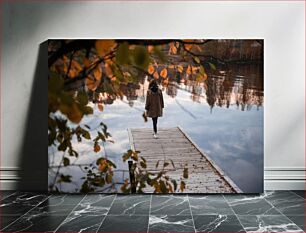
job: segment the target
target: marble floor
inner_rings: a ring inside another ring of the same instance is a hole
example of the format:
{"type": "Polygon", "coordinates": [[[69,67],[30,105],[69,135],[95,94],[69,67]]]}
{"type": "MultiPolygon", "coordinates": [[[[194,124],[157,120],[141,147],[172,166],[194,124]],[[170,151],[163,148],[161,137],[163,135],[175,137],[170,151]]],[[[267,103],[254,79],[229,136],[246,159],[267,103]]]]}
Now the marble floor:
{"type": "Polygon", "coordinates": [[[303,191],[267,191],[261,195],[125,195],[107,195],[99,194],[77,195],[50,195],[41,193],[0,191],[0,232],[7,232],[303,232],[305,217],[305,196],[303,191]]]}

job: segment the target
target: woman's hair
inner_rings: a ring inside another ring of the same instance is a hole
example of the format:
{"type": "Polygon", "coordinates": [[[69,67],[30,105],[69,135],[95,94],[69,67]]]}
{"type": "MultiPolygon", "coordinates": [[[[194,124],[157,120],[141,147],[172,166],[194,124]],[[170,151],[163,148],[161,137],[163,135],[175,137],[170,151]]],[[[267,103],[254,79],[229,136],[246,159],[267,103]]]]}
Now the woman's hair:
{"type": "Polygon", "coordinates": [[[150,80],[149,84],[149,88],[150,90],[153,86],[158,87],[158,83],[156,79],[152,79],[153,80],[150,80]]]}

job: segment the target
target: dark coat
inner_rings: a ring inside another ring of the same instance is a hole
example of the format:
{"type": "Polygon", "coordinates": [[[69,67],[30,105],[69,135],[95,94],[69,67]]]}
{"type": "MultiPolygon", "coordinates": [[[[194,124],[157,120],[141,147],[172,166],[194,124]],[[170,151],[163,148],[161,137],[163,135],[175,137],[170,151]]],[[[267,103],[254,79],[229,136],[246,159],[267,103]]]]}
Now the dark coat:
{"type": "Polygon", "coordinates": [[[155,117],[161,117],[163,113],[164,104],[162,92],[159,88],[156,92],[154,92],[150,90],[147,91],[147,94],[145,108],[147,111],[147,116],[152,118],[155,117]]]}

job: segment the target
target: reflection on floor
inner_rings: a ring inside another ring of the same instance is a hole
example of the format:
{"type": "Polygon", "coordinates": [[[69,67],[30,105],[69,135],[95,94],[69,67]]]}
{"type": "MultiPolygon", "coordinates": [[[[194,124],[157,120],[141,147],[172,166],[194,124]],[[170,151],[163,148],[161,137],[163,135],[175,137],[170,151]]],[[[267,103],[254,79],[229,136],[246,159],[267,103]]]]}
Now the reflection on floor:
{"type": "Polygon", "coordinates": [[[41,193],[21,192],[1,191],[0,228],[2,232],[97,232],[303,232],[305,215],[304,210],[305,195],[303,191],[267,191],[261,195],[131,195],[105,195],[101,194],[75,195],[50,195],[41,193]]]}

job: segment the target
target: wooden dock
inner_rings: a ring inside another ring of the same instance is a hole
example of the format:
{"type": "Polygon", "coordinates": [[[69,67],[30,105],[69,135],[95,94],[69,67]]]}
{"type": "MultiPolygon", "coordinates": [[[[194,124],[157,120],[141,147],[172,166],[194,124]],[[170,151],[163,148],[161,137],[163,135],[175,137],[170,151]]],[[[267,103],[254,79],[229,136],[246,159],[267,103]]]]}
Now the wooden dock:
{"type": "MultiPolygon", "coordinates": [[[[154,173],[160,171],[164,162],[168,162],[171,164],[164,169],[171,179],[176,179],[178,183],[183,174],[184,167],[188,167],[188,179],[184,179],[186,186],[184,193],[243,193],[234,182],[200,149],[182,129],[181,127],[176,127],[172,128],[160,128],[158,131],[158,139],[153,138],[152,129],[144,128],[140,128],[128,129],[131,149],[140,151],[139,155],[145,158],[147,162],[147,170],[154,173]],[[157,160],[161,166],[156,167],[157,160]],[[170,161],[171,159],[174,164],[174,168],[170,161]]],[[[152,187],[148,187],[143,190],[149,193],[153,192],[152,187]]]]}

